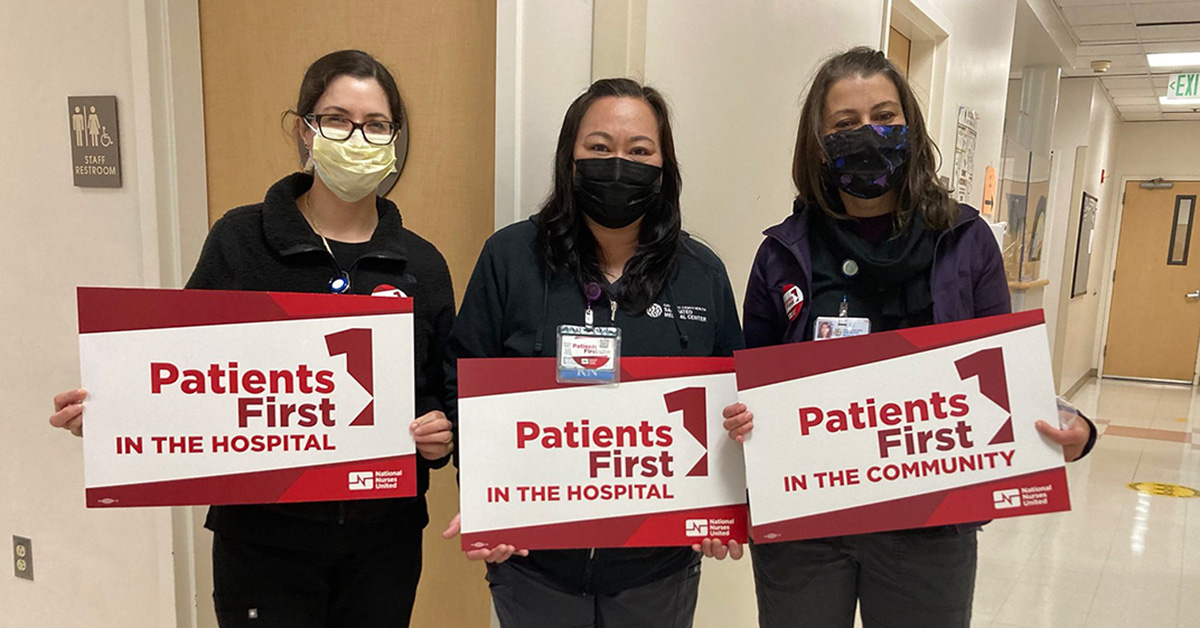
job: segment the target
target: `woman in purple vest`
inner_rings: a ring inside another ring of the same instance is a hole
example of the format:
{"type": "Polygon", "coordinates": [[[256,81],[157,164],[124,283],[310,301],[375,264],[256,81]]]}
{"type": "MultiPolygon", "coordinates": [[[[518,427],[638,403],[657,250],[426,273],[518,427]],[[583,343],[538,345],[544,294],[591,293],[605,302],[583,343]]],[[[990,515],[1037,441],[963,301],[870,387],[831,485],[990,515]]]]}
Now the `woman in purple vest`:
{"type": "MultiPolygon", "coordinates": [[[[928,135],[918,103],[906,80],[881,52],[860,46],[826,60],[815,76],[803,106],[794,154],[793,177],[797,192],[791,216],[768,230],[754,261],[744,301],[744,332],[749,348],[927,325],[1007,313],[1012,310],[1000,251],[989,227],[972,207],[955,203],[936,176],[936,148],[928,135]]],[[[913,626],[932,628],[969,626],[974,587],[978,525],[956,525],[751,546],[761,627],[852,628],[857,604],[866,628],[913,626]]],[[[1067,461],[1082,457],[1095,441],[1095,428],[1085,419],[1064,430],[1039,421],[1038,431],[1062,445],[1067,461]]],[[[725,427],[739,443],[753,428],[753,413],[741,403],[725,408],[725,427]]]]}

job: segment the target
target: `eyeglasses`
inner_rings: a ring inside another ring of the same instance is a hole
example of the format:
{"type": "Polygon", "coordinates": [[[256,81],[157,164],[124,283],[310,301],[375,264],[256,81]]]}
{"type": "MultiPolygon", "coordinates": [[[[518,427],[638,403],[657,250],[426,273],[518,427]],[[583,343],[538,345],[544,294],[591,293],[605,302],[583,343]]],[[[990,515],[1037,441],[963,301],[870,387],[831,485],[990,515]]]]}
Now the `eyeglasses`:
{"type": "Polygon", "coordinates": [[[303,117],[309,127],[318,132],[326,139],[339,142],[348,140],[355,130],[359,130],[366,142],[376,145],[387,145],[393,142],[399,130],[399,125],[391,121],[383,120],[373,120],[361,123],[357,123],[344,116],[336,114],[308,114],[303,117]]]}

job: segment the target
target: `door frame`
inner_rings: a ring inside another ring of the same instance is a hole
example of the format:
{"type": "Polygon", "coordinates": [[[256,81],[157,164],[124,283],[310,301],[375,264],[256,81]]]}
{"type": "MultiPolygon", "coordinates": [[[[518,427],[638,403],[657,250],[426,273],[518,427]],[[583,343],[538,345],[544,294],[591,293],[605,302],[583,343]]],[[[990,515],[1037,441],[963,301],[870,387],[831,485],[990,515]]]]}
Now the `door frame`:
{"type": "MultiPolygon", "coordinates": [[[[1126,189],[1129,181],[1140,181],[1153,179],[1161,175],[1122,175],[1120,179],[1120,198],[1116,200],[1117,209],[1110,249],[1107,256],[1103,284],[1107,293],[1103,305],[1102,328],[1099,343],[1095,349],[1098,355],[1097,368],[1098,377],[1106,377],[1104,369],[1105,354],[1104,349],[1107,345],[1109,325],[1113,293],[1115,267],[1120,240],[1120,233],[1124,210],[1126,189]]],[[[1198,344],[1193,370],[1192,386],[1200,385],[1200,344],[1198,344]]],[[[1195,175],[1175,176],[1170,177],[1169,181],[1192,182],[1200,182],[1200,174],[1195,175]]],[[[1183,382],[1135,378],[1119,378],[1123,379],[1136,379],[1140,381],[1152,381],[1162,383],[1180,384],[1183,382]]]]}
{"type": "MultiPolygon", "coordinates": [[[[136,160],[129,165],[138,169],[137,186],[143,217],[143,255],[148,285],[179,289],[190,274],[208,232],[206,156],[204,136],[198,0],[134,0],[129,3],[130,28],[127,34],[130,42],[134,84],[131,107],[138,112],[131,135],[136,147],[136,160]]],[[[173,507],[169,508],[171,563],[161,565],[163,577],[171,582],[163,588],[173,591],[175,628],[196,628],[198,624],[198,589],[211,592],[211,580],[198,579],[197,542],[204,530],[195,523],[203,507],[173,507]]]]}

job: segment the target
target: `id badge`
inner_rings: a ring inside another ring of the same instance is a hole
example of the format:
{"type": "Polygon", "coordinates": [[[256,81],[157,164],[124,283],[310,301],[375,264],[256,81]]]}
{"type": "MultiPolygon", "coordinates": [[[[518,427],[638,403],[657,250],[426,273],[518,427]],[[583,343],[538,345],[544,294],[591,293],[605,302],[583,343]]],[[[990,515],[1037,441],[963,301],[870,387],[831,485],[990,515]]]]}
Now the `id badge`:
{"type": "Polygon", "coordinates": [[[865,335],[870,333],[870,319],[862,317],[838,317],[826,316],[817,318],[814,324],[813,340],[824,340],[865,335]]]}
{"type": "Polygon", "coordinates": [[[582,383],[609,384],[619,382],[619,371],[621,329],[614,327],[587,327],[563,325],[558,327],[557,338],[558,338],[556,380],[560,383],[582,383]]]}

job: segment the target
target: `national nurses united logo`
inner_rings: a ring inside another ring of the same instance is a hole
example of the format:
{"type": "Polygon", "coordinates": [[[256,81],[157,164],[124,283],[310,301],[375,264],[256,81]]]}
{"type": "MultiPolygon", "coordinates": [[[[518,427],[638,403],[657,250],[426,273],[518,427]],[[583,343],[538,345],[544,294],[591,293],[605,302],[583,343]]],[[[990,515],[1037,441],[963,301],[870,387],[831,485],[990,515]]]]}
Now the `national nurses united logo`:
{"type": "Polygon", "coordinates": [[[784,308],[789,320],[794,321],[798,316],[804,302],[804,297],[800,288],[793,284],[786,284],[783,289],[783,294],[782,296],[784,308]]]}

